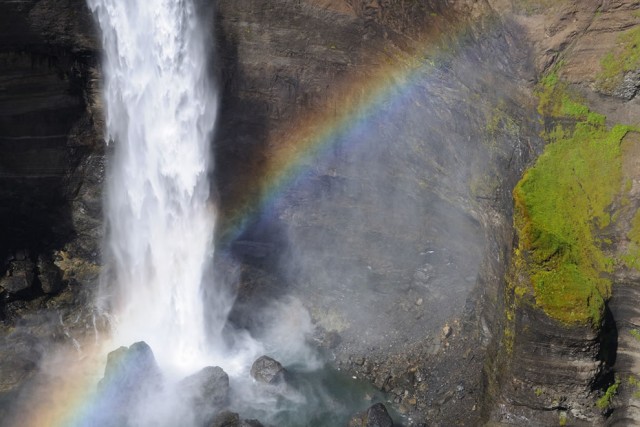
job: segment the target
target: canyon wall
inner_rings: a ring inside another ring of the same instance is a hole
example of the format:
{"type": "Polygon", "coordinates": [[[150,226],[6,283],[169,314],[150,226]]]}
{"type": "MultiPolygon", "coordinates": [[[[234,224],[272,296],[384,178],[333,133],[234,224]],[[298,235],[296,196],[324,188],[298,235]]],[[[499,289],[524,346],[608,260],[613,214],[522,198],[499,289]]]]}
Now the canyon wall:
{"type": "MultiPolygon", "coordinates": [[[[368,380],[387,393],[406,424],[475,425],[483,422],[520,425],[625,423],[636,417],[635,271],[621,262],[611,269],[612,291],[598,324],[563,323],[541,307],[532,288],[528,261],[519,255],[522,239],[514,225],[513,192],[528,167],[534,166],[557,123],[571,129],[583,119],[540,108],[544,77],[554,74],[572,98],[615,123],[638,125],[637,70],[618,69],[602,58],[625,53],[625,39],[638,26],[640,5],[633,1],[534,1],[274,0],[220,0],[213,25],[217,53],[212,68],[220,84],[220,109],[214,144],[214,179],[220,217],[217,234],[220,280],[228,280],[240,290],[230,321],[260,336],[263,310],[288,297],[302,301],[315,323],[314,341],[334,366],[368,380]],[[287,184],[276,184],[275,173],[296,164],[287,184]],[[619,378],[618,393],[603,405],[597,405],[619,378]]],[[[0,117],[0,254],[2,327],[0,369],[3,409],[35,372],[49,344],[73,341],[104,328],[91,303],[100,272],[101,196],[106,147],[102,139],[99,49],[89,13],[82,0],[34,1],[0,4],[0,117]]],[[[628,253],[637,204],[635,132],[629,132],[624,140],[623,183],[609,210],[620,212],[610,227],[597,230],[607,256],[621,258],[628,253]]]]}

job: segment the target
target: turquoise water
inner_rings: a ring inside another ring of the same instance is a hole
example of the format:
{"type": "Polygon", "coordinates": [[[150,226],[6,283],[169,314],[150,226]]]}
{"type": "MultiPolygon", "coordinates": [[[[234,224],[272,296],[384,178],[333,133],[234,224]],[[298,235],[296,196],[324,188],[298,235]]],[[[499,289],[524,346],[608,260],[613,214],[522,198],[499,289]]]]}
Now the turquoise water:
{"type": "Polygon", "coordinates": [[[374,403],[384,402],[398,426],[400,420],[387,403],[387,396],[365,381],[357,379],[340,371],[327,367],[312,372],[296,371],[294,367],[288,367],[289,376],[286,385],[271,386],[257,383],[252,384],[253,392],[234,392],[232,399],[233,410],[239,412],[244,419],[256,419],[265,424],[281,427],[327,427],[346,426],[349,420],[357,413],[365,410],[374,403]]]}

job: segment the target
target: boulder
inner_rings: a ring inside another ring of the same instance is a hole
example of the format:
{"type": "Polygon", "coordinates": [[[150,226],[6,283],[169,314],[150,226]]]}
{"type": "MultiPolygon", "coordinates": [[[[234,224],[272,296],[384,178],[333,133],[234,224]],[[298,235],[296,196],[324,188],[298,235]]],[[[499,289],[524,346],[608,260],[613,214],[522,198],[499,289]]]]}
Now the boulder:
{"type": "Polygon", "coordinates": [[[250,372],[251,376],[257,381],[268,384],[277,384],[285,381],[286,371],[282,365],[277,361],[267,356],[262,356],[253,363],[250,372]]]}
{"type": "Polygon", "coordinates": [[[227,411],[223,411],[215,415],[211,422],[207,424],[207,427],[264,427],[263,424],[256,420],[244,420],[240,418],[239,414],[233,412],[227,411]]]}
{"type": "Polygon", "coordinates": [[[381,403],[376,403],[363,412],[353,417],[349,422],[348,427],[393,427],[393,421],[389,415],[385,406],[381,403]]]}
{"type": "Polygon", "coordinates": [[[6,291],[8,295],[19,295],[30,291],[33,287],[35,276],[35,264],[29,259],[24,257],[24,259],[11,261],[5,277],[0,278],[0,287],[6,291]]]}
{"type": "Polygon", "coordinates": [[[179,388],[184,397],[193,405],[200,410],[207,408],[221,407],[227,403],[229,395],[229,378],[222,368],[218,367],[206,367],[198,372],[182,380],[179,384],[179,388]]]}
{"type": "Polygon", "coordinates": [[[99,384],[99,388],[104,391],[108,388],[125,396],[131,393],[135,393],[149,385],[155,385],[159,383],[161,378],[161,374],[152,351],[150,347],[144,342],[138,342],[128,347],[121,347],[113,351],[108,354],[104,377],[99,384]]]}
{"type": "Polygon", "coordinates": [[[215,416],[211,422],[208,427],[240,427],[240,419],[239,414],[233,412],[227,411],[222,411],[215,416]]]}
{"type": "Polygon", "coordinates": [[[130,412],[142,399],[159,390],[162,384],[162,377],[151,348],[144,342],[138,342],[128,347],[121,347],[108,354],[104,377],[98,384],[96,406],[99,410],[91,411],[86,425],[93,425],[107,427],[117,427],[130,425],[130,412]]]}
{"type": "Polygon", "coordinates": [[[369,408],[366,413],[367,420],[366,427],[393,427],[393,421],[389,415],[385,406],[381,403],[376,403],[369,408]]]}
{"type": "Polygon", "coordinates": [[[264,425],[262,423],[255,419],[251,419],[247,420],[241,420],[240,425],[240,427],[264,427],[264,425]]]}

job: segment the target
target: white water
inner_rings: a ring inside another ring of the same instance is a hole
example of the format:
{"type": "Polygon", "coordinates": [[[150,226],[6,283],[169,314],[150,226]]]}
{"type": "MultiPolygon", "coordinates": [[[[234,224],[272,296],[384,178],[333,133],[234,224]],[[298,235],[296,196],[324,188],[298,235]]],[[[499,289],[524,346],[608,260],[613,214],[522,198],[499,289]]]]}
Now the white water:
{"type": "MultiPolygon", "coordinates": [[[[87,0],[102,30],[104,54],[103,66],[105,86],[104,91],[108,139],[115,144],[115,153],[110,164],[106,193],[107,249],[109,272],[106,298],[114,317],[114,345],[129,345],[142,339],[152,347],[161,368],[185,372],[211,363],[211,348],[206,335],[201,288],[207,270],[212,262],[212,245],[215,216],[209,201],[208,179],[210,150],[209,143],[216,117],[216,91],[208,76],[208,42],[199,27],[197,12],[191,0],[87,0]]],[[[221,325],[210,325],[213,330],[221,330],[221,325]]]]}

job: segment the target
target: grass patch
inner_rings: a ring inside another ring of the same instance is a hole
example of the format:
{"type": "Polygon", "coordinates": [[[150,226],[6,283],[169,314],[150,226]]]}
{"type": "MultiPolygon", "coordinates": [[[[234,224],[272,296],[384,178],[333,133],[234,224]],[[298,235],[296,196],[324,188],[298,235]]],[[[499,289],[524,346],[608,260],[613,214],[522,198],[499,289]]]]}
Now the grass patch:
{"type": "Polygon", "coordinates": [[[602,397],[599,398],[596,402],[597,407],[602,410],[606,409],[610,407],[620,385],[620,381],[616,379],[615,383],[609,386],[602,397]]]}
{"type": "Polygon", "coordinates": [[[640,270],[640,210],[637,210],[632,220],[632,226],[627,235],[629,242],[627,253],[621,257],[624,264],[629,268],[640,270]]]}
{"type": "Polygon", "coordinates": [[[597,77],[597,84],[600,88],[608,91],[612,91],[621,83],[624,76],[627,72],[635,70],[640,66],[640,25],[624,32],[618,36],[618,41],[620,48],[615,52],[609,52],[600,60],[601,70],[597,77]]]}
{"type": "Polygon", "coordinates": [[[592,112],[571,95],[554,72],[542,79],[538,89],[540,100],[539,111],[546,116],[575,120],[575,128],[559,125],[544,134],[549,143],[533,167],[527,170],[514,190],[515,224],[519,239],[518,255],[524,258],[533,289],[536,303],[551,317],[568,324],[591,324],[596,326],[600,323],[605,301],[611,294],[611,282],[606,273],[612,272],[613,261],[605,255],[600,247],[598,231],[611,223],[609,208],[622,185],[621,141],[632,128],[618,124],[610,129],[605,126],[605,117],[592,112]]]}
{"type": "Polygon", "coordinates": [[[561,412],[559,415],[559,425],[562,426],[566,426],[568,422],[568,418],[566,413],[565,412],[561,412]]]}

